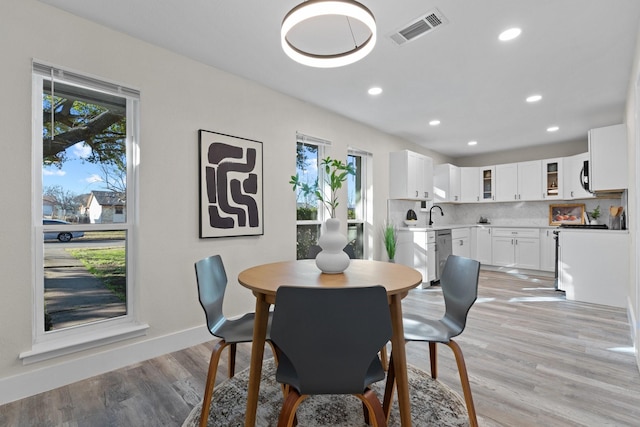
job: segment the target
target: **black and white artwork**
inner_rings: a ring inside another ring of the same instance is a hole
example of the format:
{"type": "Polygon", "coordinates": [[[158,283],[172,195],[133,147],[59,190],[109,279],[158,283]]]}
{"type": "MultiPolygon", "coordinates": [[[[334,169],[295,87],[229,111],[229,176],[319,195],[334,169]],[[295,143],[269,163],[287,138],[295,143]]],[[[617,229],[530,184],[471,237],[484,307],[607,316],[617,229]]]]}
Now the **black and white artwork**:
{"type": "Polygon", "coordinates": [[[199,134],[200,177],[200,238],[263,235],[262,146],[261,142],[200,129],[199,134]]]}

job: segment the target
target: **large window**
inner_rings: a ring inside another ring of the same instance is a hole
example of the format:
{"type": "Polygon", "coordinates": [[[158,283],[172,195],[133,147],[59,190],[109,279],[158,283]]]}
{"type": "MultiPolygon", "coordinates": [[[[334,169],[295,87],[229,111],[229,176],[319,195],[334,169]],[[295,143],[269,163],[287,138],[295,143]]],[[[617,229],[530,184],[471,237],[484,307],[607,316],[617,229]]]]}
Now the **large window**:
{"type": "Polygon", "coordinates": [[[348,195],[348,201],[347,236],[350,244],[354,246],[355,252],[357,258],[366,258],[365,248],[367,247],[365,237],[365,226],[367,222],[367,203],[366,168],[368,155],[366,153],[350,150],[346,161],[353,166],[356,172],[355,175],[349,175],[346,183],[348,195]]]}
{"type": "Polygon", "coordinates": [[[34,292],[34,344],[68,340],[74,335],[134,323],[131,261],[134,230],[135,178],[137,135],[137,116],[139,95],[136,91],[50,66],[33,63],[34,172],[36,184],[34,195],[34,212],[36,280],[34,292]]]}
{"type": "Polygon", "coordinates": [[[304,189],[305,185],[312,187],[323,181],[319,174],[320,170],[319,165],[324,153],[324,147],[328,142],[298,134],[296,149],[296,172],[302,185],[296,190],[297,243],[296,252],[297,259],[305,259],[311,246],[317,244],[318,239],[325,212],[316,196],[304,189]]]}

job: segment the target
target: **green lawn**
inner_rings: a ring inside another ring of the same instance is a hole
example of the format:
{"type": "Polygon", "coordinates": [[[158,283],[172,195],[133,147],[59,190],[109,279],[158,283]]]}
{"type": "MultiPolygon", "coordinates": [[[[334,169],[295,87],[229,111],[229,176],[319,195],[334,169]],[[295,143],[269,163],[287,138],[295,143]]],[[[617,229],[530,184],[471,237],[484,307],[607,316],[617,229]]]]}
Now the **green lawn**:
{"type": "Polygon", "coordinates": [[[125,248],[121,247],[115,248],[105,248],[71,249],[68,250],[71,255],[82,262],[89,271],[98,278],[117,296],[123,301],[126,301],[126,255],[125,248]]]}

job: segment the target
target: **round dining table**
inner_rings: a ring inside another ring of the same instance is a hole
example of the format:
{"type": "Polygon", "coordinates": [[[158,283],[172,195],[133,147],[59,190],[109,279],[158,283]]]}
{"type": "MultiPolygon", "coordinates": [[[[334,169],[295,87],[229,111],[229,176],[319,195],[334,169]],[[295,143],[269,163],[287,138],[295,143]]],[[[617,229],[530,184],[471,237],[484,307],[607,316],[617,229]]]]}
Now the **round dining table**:
{"type": "Polygon", "coordinates": [[[401,301],[409,291],[422,283],[422,276],[417,270],[403,265],[379,261],[354,259],[343,273],[335,274],[323,274],[316,266],[314,260],[304,260],[277,262],[255,266],[242,271],[238,276],[239,283],[252,291],[256,299],[256,305],[250,367],[245,427],[255,426],[261,375],[270,305],[275,304],[276,292],[279,286],[291,286],[329,288],[362,287],[378,285],[385,287],[388,297],[393,331],[391,339],[401,425],[404,427],[411,426],[411,416],[403,325],[401,301]]]}

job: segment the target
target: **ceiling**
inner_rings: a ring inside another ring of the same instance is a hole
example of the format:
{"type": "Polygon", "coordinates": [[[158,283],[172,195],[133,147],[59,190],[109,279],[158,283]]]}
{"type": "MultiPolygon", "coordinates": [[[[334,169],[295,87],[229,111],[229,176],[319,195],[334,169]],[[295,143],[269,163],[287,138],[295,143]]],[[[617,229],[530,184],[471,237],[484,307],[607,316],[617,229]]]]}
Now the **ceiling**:
{"type": "MultiPolygon", "coordinates": [[[[359,0],[375,14],[378,30],[378,41],[372,53],[361,61],[341,68],[317,69],[295,63],[284,54],[280,46],[280,25],[287,12],[302,0],[164,0],[40,0],[77,15],[327,109],[452,157],[458,157],[568,141],[585,140],[588,129],[622,122],[634,53],[640,13],[640,0],[402,0],[359,0]],[[401,46],[396,45],[388,35],[435,8],[449,21],[423,36],[401,46]],[[500,42],[497,37],[501,31],[514,26],[522,28],[521,36],[509,42],[500,42]],[[366,91],[373,86],[382,87],[382,94],[372,97],[366,91]],[[525,103],[525,98],[533,94],[543,95],[538,103],[525,103]],[[431,119],[440,119],[441,125],[429,126],[431,119]],[[560,129],[552,133],[545,130],[554,124],[560,129]],[[479,142],[473,147],[466,145],[471,139],[479,142]]],[[[333,35],[344,27],[331,29],[333,35]]]]}

